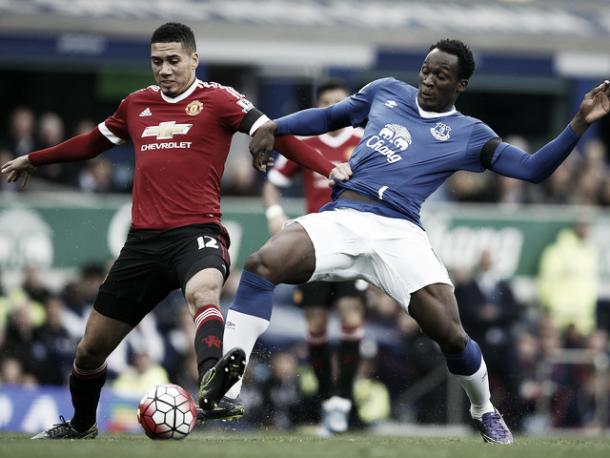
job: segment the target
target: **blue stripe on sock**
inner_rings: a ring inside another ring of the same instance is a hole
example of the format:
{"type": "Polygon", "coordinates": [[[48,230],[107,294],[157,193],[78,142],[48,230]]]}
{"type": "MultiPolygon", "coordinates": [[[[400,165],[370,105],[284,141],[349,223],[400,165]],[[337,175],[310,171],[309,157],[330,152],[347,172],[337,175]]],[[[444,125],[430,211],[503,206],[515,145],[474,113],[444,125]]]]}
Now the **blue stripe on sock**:
{"type": "Polygon", "coordinates": [[[275,285],[257,274],[243,270],[240,281],[231,309],[241,313],[261,318],[270,321],[272,310],[272,296],[275,285]]]}
{"type": "Polygon", "coordinates": [[[469,338],[465,348],[461,353],[444,353],[449,371],[454,374],[467,376],[475,373],[481,366],[482,356],[480,348],[476,342],[469,338]]]}

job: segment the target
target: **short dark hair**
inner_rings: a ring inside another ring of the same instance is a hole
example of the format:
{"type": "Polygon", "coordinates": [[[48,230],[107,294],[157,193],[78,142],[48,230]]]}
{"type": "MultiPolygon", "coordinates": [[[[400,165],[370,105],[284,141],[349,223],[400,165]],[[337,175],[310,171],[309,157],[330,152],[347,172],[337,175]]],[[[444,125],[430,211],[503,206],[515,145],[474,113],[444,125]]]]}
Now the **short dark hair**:
{"type": "Polygon", "coordinates": [[[170,22],[162,25],[153,32],[151,39],[151,44],[156,43],[168,43],[177,42],[182,43],[183,47],[189,52],[196,52],[196,44],[193,32],[189,27],[180,23],[170,22]]]}
{"type": "Polygon", "coordinates": [[[348,94],[350,94],[350,90],[344,81],[339,79],[330,79],[317,86],[316,91],[316,99],[318,100],[323,93],[327,91],[335,90],[340,89],[338,90],[343,90],[348,94]]]}
{"type": "Polygon", "coordinates": [[[430,46],[429,51],[431,51],[435,48],[458,57],[458,63],[459,79],[469,79],[475,71],[475,63],[472,51],[466,44],[459,40],[451,39],[443,39],[430,46]]]}

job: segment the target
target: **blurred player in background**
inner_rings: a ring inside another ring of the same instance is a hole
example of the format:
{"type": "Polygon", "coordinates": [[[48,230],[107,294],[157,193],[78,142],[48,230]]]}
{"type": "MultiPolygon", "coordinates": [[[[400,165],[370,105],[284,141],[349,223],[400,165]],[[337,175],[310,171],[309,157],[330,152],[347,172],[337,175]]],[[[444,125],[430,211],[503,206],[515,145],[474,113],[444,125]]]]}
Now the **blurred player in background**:
{"type": "MultiPolygon", "coordinates": [[[[404,307],[427,335],[437,342],[445,357],[449,371],[458,380],[470,399],[470,413],[485,442],[511,444],[513,438],[502,417],[491,402],[486,366],[479,347],[463,329],[451,281],[446,269],[434,253],[420,221],[420,210],[422,202],[457,170],[480,172],[489,169],[499,174],[538,183],[547,178],[568,156],[590,124],[608,114],[610,110],[610,82],[606,81],[585,95],[578,111],[569,124],[556,138],[532,154],[502,141],[491,128],[479,120],[462,114],[455,109],[457,99],[466,89],[475,66],[471,50],[459,40],[442,40],[431,46],[420,69],[418,89],[393,78],[384,78],[371,82],[354,95],[330,107],[305,110],[265,124],[257,132],[250,145],[251,152],[262,162],[272,149],[276,134],[316,135],[348,126],[365,126],[364,136],[349,160],[353,175],[349,181],[336,183],[332,201],[318,213],[306,215],[289,224],[258,251],[248,257],[235,299],[228,313],[224,337],[225,348],[242,347],[248,356],[257,338],[269,325],[263,318],[272,307],[271,295],[275,284],[362,278],[386,291],[404,307]]],[[[226,395],[234,399],[239,393],[239,382],[226,395]]]]}
{"type": "MultiPolygon", "coordinates": [[[[224,392],[243,375],[245,355],[241,349],[235,349],[222,357],[222,339],[224,323],[219,307],[221,287],[229,274],[229,237],[220,220],[220,182],[233,134],[237,131],[252,135],[268,118],[254,107],[245,97],[229,87],[201,81],[196,76],[198,57],[193,31],[183,24],[167,23],[155,30],[151,39],[151,67],[157,84],[130,94],[121,102],[116,112],[89,132],[72,138],[58,145],[22,156],[6,163],[1,167],[11,183],[23,177],[24,186],[35,166],[88,159],[129,140],[133,143],[136,163],[133,190],[132,225],[126,243],[104,282],[100,287],[82,339],[78,345],[69,384],[74,410],[73,419],[58,424],[34,437],[53,439],[87,439],[97,436],[96,410],[101,390],[106,378],[106,359],[130,331],[172,290],[181,288],[196,326],[195,346],[200,382],[198,401],[206,418],[233,418],[243,415],[242,405],[218,403],[224,392]]],[[[335,166],[315,151],[301,145],[297,150],[306,157],[291,154],[291,145],[300,141],[290,137],[287,142],[276,145],[283,154],[328,176],[335,166]]]]}
{"type": "MultiPolygon", "coordinates": [[[[309,362],[318,380],[318,396],[322,403],[321,434],[345,432],[348,426],[348,418],[352,405],[354,380],[360,360],[360,343],[364,334],[363,323],[365,309],[363,289],[357,288],[354,280],[340,282],[313,282],[298,286],[294,295],[294,302],[304,309],[308,330],[308,354],[309,362]],[[337,355],[338,369],[336,384],[333,380],[332,357],[328,336],[329,309],[335,305],[341,322],[341,339],[337,355]]],[[[263,194],[269,231],[272,236],[280,231],[288,219],[281,205],[281,189],[290,186],[294,177],[301,172],[307,213],[317,213],[322,206],[331,200],[331,192],[327,178],[280,156],[269,173],[263,187],[263,194]]],[[[304,139],[303,142],[320,151],[326,158],[335,163],[346,162],[363,135],[360,129],[355,129],[350,126],[335,131],[304,139]]],[[[318,87],[316,93],[317,107],[322,108],[330,106],[348,97],[350,93],[345,83],[339,80],[330,80],[318,87]]]]}

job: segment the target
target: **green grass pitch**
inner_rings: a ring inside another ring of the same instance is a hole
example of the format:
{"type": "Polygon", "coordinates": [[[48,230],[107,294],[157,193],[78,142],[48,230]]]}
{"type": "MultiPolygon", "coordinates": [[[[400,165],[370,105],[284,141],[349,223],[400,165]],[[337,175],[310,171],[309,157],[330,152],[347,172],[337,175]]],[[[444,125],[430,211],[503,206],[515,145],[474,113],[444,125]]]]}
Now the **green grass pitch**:
{"type": "Polygon", "coordinates": [[[13,458],[140,458],[185,458],[189,457],[208,458],[386,458],[394,457],[407,458],[479,458],[509,457],[522,458],[549,458],[610,457],[610,439],[594,438],[569,439],[555,438],[517,438],[513,446],[494,446],[483,443],[478,437],[458,438],[413,438],[372,436],[367,434],[351,435],[325,439],[299,434],[288,434],[194,433],[184,441],[151,441],[143,435],[121,435],[105,434],[94,440],[84,441],[33,441],[21,434],[0,434],[0,457],[13,458]]]}

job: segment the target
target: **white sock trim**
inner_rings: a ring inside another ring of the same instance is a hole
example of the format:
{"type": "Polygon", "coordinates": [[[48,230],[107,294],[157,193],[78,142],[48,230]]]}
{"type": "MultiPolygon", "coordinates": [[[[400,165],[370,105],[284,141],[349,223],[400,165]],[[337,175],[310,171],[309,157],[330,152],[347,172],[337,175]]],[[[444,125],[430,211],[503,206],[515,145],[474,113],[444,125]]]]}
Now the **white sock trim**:
{"type": "MultiPolygon", "coordinates": [[[[246,314],[229,309],[225,323],[225,327],[223,339],[223,353],[225,354],[233,348],[238,347],[244,350],[246,357],[246,364],[248,363],[253,349],[258,337],[266,331],[270,323],[269,321],[262,318],[246,314]]],[[[236,399],[239,395],[242,385],[242,380],[238,380],[225,395],[232,399],[236,399]]]]}
{"type": "Polygon", "coordinates": [[[459,382],[462,387],[465,391],[471,403],[470,412],[473,419],[480,419],[484,413],[495,411],[495,409],[490,399],[490,395],[487,368],[483,358],[482,357],[480,367],[476,372],[468,376],[452,374],[459,382]]]}

